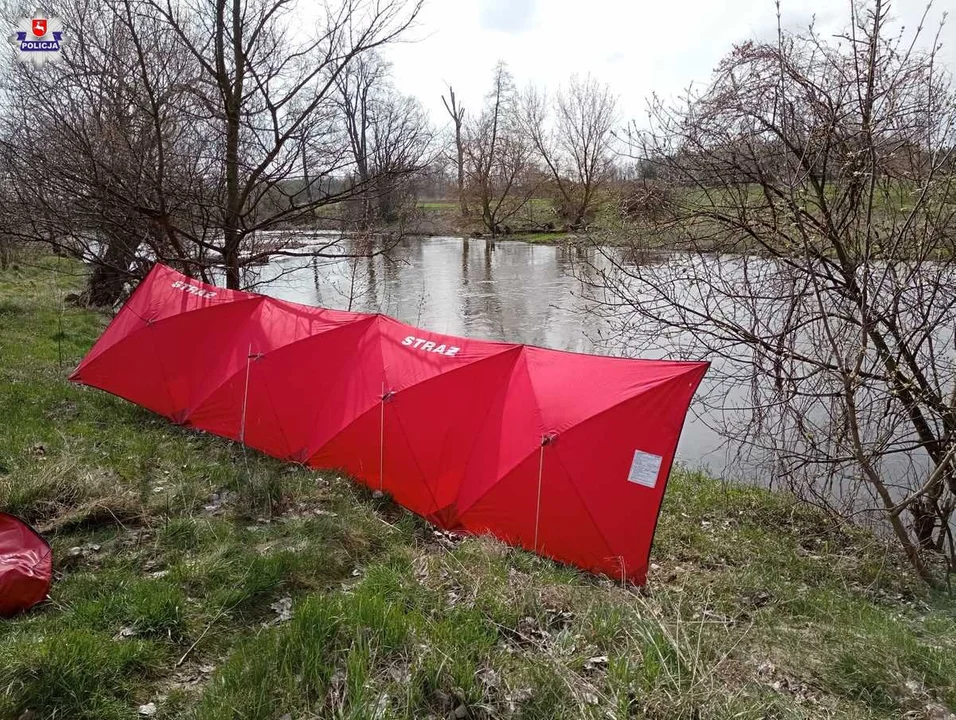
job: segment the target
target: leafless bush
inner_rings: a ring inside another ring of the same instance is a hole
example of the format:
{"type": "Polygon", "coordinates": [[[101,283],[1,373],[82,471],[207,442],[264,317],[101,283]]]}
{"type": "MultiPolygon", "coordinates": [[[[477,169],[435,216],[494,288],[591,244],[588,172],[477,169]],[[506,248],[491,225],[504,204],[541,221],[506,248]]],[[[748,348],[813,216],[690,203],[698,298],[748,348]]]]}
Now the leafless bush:
{"type": "Polygon", "coordinates": [[[620,189],[619,211],[621,216],[624,220],[640,221],[644,220],[661,221],[666,215],[667,208],[674,201],[669,187],[665,184],[647,180],[640,180],[621,184],[620,189]]]}

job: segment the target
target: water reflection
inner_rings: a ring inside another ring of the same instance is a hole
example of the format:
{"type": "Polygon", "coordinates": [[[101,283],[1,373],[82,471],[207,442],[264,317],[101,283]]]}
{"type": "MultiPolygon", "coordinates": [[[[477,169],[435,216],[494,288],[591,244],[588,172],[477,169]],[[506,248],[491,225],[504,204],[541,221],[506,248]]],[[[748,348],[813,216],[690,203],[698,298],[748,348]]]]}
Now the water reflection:
{"type": "MultiPolygon", "coordinates": [[[[304,304],[385,314],[432,331],[468,337],[531,344],[554,349],[608,354],[601,335],[607,328],[588,309],[582,273],[595,272],[590,263],[601,269],[601,256],[590,249],[459,238],[404,239],[378,256],[351,258],[277,258],[270,264],[253,269],[254,276],[248,278],[261,293],[304,304]]],[[[678,458],[687,465],[708,467],[714,473],[728,474],[730,456],[719,436],[706,425],[702,403],[694,404],[678,448],[678,458]]],[[[662,357],[667,347],[649,348],[644,356],[662,357]]],[[[341,252],[358,254],[370,248],[344,245],[341,252]]],[[[586,392],[586,379],[568,378],[586,392]]]]}

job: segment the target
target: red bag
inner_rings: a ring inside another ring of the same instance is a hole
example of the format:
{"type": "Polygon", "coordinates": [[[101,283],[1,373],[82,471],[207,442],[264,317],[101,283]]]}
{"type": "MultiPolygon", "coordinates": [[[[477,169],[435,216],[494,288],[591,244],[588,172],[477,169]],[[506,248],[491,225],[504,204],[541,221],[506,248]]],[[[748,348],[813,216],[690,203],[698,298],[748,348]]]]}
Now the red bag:
{"type": "Polygon", "coordinates": [[[0,616],[9,617],[29,608],[45,599],[50,588],[52,576],[52,553],[48,542],[25,522],[12,515],[0,512],[0,616]]]}

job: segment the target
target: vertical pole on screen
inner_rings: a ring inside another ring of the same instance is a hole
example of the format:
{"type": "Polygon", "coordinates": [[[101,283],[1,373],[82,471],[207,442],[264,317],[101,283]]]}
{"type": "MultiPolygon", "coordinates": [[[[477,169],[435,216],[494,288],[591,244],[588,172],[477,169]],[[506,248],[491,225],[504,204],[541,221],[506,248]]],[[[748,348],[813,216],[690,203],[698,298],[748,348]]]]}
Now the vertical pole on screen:
{"type": "Polygon", "coordinates": [[[542,439],[539,455],[539,465],[537,485],[536,515],[535,518],[535,528],[533,550],[538,553],[539,522],[540,518],[541,498],[544,454],[545,448],[545,443],[542,439]]]}
{"type": "Polygon", "coordinates": [[[251,481],[251,475],[249,468],[245,440],[246,418],[250,371],[252,355],[250,342],[247,354],[247,364],[245,376],[244,390],[241,413],[240,436],[240,441],[242,448],[244,464],[247,472],[247,481],[251,481]]]}
{"type": "Polygon", "coordinates": [[[380,409],[380,454],[379,491],[383,493],[384,479],[384,410],[386,394],[384,389],[385,385],[383,381],[382,386],[380,409]]]}
{"type": "Polygon", "coordinates": [[[552,432],[548,432],[541,437],[537,486],[534,538],[533,552],[539,552],[539,536],[540,516],[542,492],[543,478],[543,465],[544,461],[545,447],[554,443],[558,437],[557,433],[552,432]]]}
{"type": "Polygon", "coordinates": [[[385,384],[383,381],[382,388],[380,411],[380,442],[379,465],[379,488],[373,493],[373,497],[381,497],[384,493],[384,438],[385,404],[394,396],[395,391],[385,391],[385,384]]]}

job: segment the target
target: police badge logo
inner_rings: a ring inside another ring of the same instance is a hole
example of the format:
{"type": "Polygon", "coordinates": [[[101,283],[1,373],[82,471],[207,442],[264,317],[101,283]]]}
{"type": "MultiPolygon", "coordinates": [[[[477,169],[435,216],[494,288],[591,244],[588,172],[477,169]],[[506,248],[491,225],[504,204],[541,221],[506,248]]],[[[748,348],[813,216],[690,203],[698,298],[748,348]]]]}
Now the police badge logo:
{"type": "Polygon", "coordinates": [[[21,61],[41,65],[47,62],[60,60],[63,38],[62,22],[56,17],[48,17],[38,11],[33,18],[22,18],[15,34],[10,37],[10,42],[17,50],[17,54],[21,61]]]}

